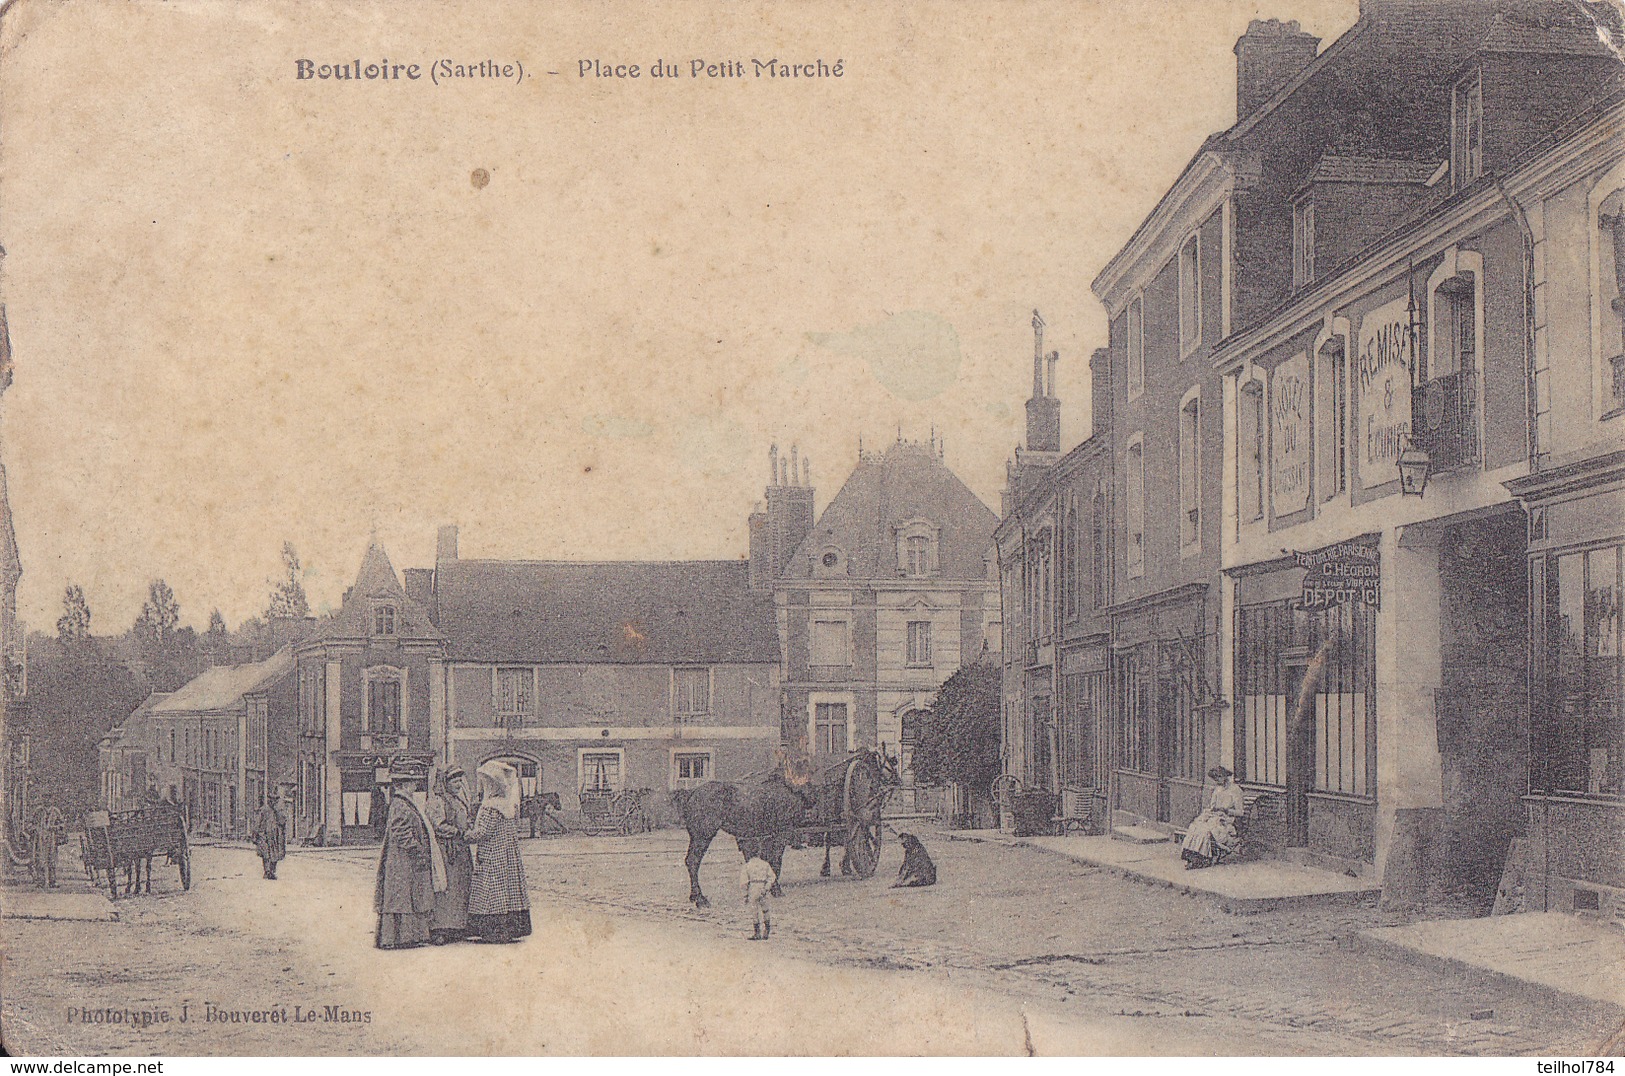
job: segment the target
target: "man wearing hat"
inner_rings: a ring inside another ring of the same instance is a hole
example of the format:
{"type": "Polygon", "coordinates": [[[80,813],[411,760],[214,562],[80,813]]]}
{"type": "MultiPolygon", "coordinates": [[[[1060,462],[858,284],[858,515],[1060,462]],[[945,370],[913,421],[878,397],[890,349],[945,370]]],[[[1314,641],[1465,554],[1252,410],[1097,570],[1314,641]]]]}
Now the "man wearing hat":
{"type": "Polygon", "coordinates": [[[415,759],[397,759],[390,769],[391,791],[375,890],[375,909],[379,919],[374,942],[379,949],[413,948],[429,942],[436,894],[448,888],[445,862],[426,809],[414,795],[422,790],[427,776],[427,764],[415,759]]]}
{"type": "Polygon", "coordinates": [[[252,836],[263,865],[263,877],[267,880],[277,880],[277,865],[286,854],[285,816],[280,808],[282,796],[280,790],[267,791],[264,803],[257,813],[253,825],[252,836]]]}
{"type": "Polygon", "coordinates": [[[453,766],[439,775],[428,803],[428,810],[445,864],[447,883],[445,890],[435,893],[430,940],[437,945],[465,938],[468,932],[468,911],[474,865],[471,848],[463,836],[472,824],[465,771],[460,767],[453,766]]]}
{"type": "Polygon", "coordinates": [[[1182,846],[1182,854],[1187,870],[1213,866],[1224,855],[1234,852],[1239,844],[1236,823],[1246,807],[1241,788],[1235,784],[1232,771],[1222,766],[1216,766],[1208,771],[1208,776],[1216,785],[1207,808],[1192,821],[1182,846]]]}

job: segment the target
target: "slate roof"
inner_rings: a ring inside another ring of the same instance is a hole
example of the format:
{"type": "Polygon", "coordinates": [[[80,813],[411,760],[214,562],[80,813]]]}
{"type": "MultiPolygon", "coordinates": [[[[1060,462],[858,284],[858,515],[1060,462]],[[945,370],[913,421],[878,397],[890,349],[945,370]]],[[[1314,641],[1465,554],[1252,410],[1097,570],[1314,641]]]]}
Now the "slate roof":
{"type": "Polygon", "coordinates": [[[895,527],[912,520],[925,519],[940,528],[938,538],[938,572],[931,578],[953,580],[984,580],[987,576],[985,556],[991,546],[999,518],[944,463],[928,446],[897,441],[881,455],[866,454],[822,514],[785,569],[785,578],[811,578],[814,555],[827,546],[839,547],[847,560],[851,580],[898,578],[895,527]]]}
{"type": "Polygon", "coordinates": [[[153,692],[121,723],[109,731],[103,742],[110,744],[121,744],[138,747],[147,747],[150,728],[150,713],[156,705],[170,698],[172,693],[153,692]]]}
{"type": "Polygon", "coordinates": [[[494,561],[460,560],[441,563],[437,570],[438,626],[448,641],[448,659],[535,664],[574,663],[640,663],[671,664],[777,663],[780,655],[772,594],[750,590],[746,561],[624,562],[494,561]]]}
{"type": "Polygon", "coordinates": [[[364,638],[371,633],[372,603],[374,599],[390,599],[396,607],[396,638],[436,639],[440,636],[424,609],[407,595],[387,554],[381,545],[375,541],[369,543],[353,586],[346,593],[340,610],[320,622],[311,637],[312,641],[337,638],[364,638]]]}
{"type": "Polygon", "coordinates": [[[151,707],[149,714],[212,712],[230,709],[245,695],[265,688],[295,669],[292,647],[284,647],[265,660],[249,664],[218,666],[209,669],[151,707]]]}
{"type": "Polygon", "coordinates": [[[1606,57],[1613,55],[1600,37],[1596,25],[1577,12],[1572,19],[1543,25],[1509,20],[1504,13],[1496,16],[1481,46],[1481,51],[1495,53],[1533,53],[1537,54],[1606,57]]]}

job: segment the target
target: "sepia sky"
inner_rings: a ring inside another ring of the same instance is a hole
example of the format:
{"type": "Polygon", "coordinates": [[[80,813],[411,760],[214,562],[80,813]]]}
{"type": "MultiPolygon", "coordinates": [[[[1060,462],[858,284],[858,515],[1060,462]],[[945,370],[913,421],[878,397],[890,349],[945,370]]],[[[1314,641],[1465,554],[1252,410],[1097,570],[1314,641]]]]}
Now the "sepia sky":
{"type": "Polygon", "coordinates": [[[127,628],[155,576],[174,586],[185,621],[201,628],[216,606],[232,625],[262,610],[285,538],[302,552],[313,607],[336,605],[374,531],[399,567],[431,564],[437,524],[458,522],[463,556],[579,559],[736,557],[746,550],[745,516],[763,491],[771,442],[810,456],[820,510],[855,463],[857,447],[944,432],[947,462],[993,508],[1030,389],[1031,309],[1042,310],[1059,365],[1065,446],[1087,435],[1087,354],[1105,341],[1104,315],[1087,287],[1210,132],[1234,122],[1234,42],[1252,17],[1296,18],[1327,45],[1357,18],[1357,0],[896,4],[136,3],[19,1],[0,25],[0,270],[14,351],[15,383],[0,401],[0,431],[23,566],[18,612],[31,628],[53,631],[65,583],[84,585],[99,634],[127,628]],[[297,80],[298,61],[417,64],[421,80],[297,80]],[[523,64],[525,79],[429,80],[438,59],[523,64]],[[842,78],[754,78],[751,59],[843,65],[842,78]],[[643,67],[639,79],[580,78],[581,60],[643,67]],[[743,62],[745,77],[689,77],[695,59],[743,62]],[[655,59],[678,65],[680,78],[649,78],[655,59]]]}

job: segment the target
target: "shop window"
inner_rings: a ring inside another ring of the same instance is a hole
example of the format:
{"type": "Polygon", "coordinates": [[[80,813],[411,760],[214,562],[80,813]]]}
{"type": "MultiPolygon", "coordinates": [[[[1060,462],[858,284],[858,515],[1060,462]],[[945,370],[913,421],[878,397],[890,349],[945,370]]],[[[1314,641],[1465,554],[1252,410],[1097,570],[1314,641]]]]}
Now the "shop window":
{"type": "Polygon", "coordinates": [[[1547,706],[1537,707],[1532,719],[1532,785],[1535,790],[1618,798],[1623,792],[1622,767],[1625,763],[1625,711],[1622,707],[1620,598],[1622,593],[1620,545],[1547,558],[1545,578],[1544,657],[1547,706]]]}
{"type": "Polygon", "coordinates": [[[1122,714],[1118,753],[1118,767],[1137,773],[1153,773],[1153,740],[1150,725],[1153,713],[1151,665],[1147,647],[1121,653],[1117,662],[1119,702],[1122,714]]]}
{"type": "Polygon", "coordinates": [[[906,627],[906,661],[910,667],[929,667],[932,663],[932,621],[909,621],[906,627]]]}
{"type": "Polygon", "coordinates": [[[340,776],[341,784],[341,808],[342,826],[368,826],[373,824],[372,812],[375,784],[371,771],[342,771],[340,776]]]}
{"type": "Polygon", "coordinates": [[[1316,486],[1321,501],[1328,501],[1347,489],[1347,373],[1343,338],[1337,337],[1324,344],[1317,353],[1315,377],[1316,486]]]}
{"type": "Polygon", "coordinates": [[[1291,600],[1243,607],[1238,610],[1235,650],[1237,775],[1244,781],[1284,787],[1291,779],[1319,791],[1360,796],[1375,795],[1375,615],[1371,607],[1354,601],[1312,611],[1291,600]],[[1308,699],[1313,712],[1294,712],[1301,699],[1308,699]],[[1288,772],[1301,765],[1305,773],[1288,772]]]}
{"type": "Polygon", "coordinates": [[[1262,519],[1264,505],[1265,412],[1263,383],[1255,378],[1243,384],[1238,395],[1237,458],[1237,490],[1239,518],[1244,523],[1262,519]]]}
{"type": "Polygon", "coordinates": [[[534,722],[535,695],[533,670],[527,668],[500,668],[495,671],[496,707],[499,724],[506,727],[520,727],[534,722]]]}
{"type": "Polygon", "coordinates": [[[1127,575],[1132,578],[1143,575],[1145,554],[1145,474],[1143,444],[1140,434],[1135,434],[1130,440],[1126,456],[1126,474],[1125,478],[1127,539],[1126,560],[1127,575]]]}
{"type": "Polygon", "coordinates": [[[710,670],[706,667],[684,667],[673,669],[673,681],[675,700],[675,713],[681,717],[692,717],[710,713],[710,670]]]}
{"type": "Polygon", "coordinates": [[[1179,518],[1182,551],[1200,547],[1200,469],[1199,446],[1200,425],[1199,398],[1193,394],[1181,406],[1179,417],[1179,489],[1180,493],[1179,518]]]}
{"type": "Polygon", "coordinates": [[[590,793],[618,792],[624,788],[624,750],[618,748],[603,750],[579,750],[578,755],[578,787],[581,792],[590,793]]]}
{"type": "Polygon", "coordinates": [[[1100,776],[1096,772],[1096,728],[1106,693],[1105,673],[1068,674],[1063,678],[1064,706],[1059,732],[1057,766],[1062,786],[1075,788],[1096,786],[1100,776]]]}
{"type": "Polygon", "coordinates": [[[670,788],[681,789],[693,788],[713,778],[713,757],[711,751],[692,751],[686,750],[672,752],[672,770],[670,788]]]}
{"type": "Polygon", "coordinates": [[[1199,345],[1201,335],[1200,272],[1200,252],[1199,235],[1192,234],[1181,246],[1178,257],[1178,285],[1180,352],[1182,359],[1199,345]]]}
{"type": "Polygon", "coordinates": [[[1127,379],[1127,398],[1132,401],[1143,393],[1145,377],[1143,310],[1143,299],[1137,296],[1129,305],[1126,319],[1127,379]]]}
{"type": "Polygon", "coordinates": [[[843,754],[848,750],[849,734],[848,705],[838,702],[819,702],[814,704],[814,752],[820,754],[843,754]]]}
{"type": "Polygon", "coordinates": [[[1454,93],[1452,144],[1453,187],[1458,191],[1469,185],[1482,174],[1483,120],[1482,88],[1480,75],[1477,71],[1457,84],[1454,93]]]}

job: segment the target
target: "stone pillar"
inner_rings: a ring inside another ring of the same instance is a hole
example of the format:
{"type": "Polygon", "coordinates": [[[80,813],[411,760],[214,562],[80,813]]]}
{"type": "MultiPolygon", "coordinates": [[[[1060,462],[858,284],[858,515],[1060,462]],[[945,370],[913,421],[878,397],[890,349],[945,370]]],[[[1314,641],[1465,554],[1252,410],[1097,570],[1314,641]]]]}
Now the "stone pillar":
{"type": "Polygon", "coordinates": [[[338,753],[341,748],[342,661],[328,661],[325,666],[326,720],[325,738],[326,756],[324,761],[325,775],[325,803],[321,823],[326,825],[329,844],[342,843],[342,780],[338,762],[338,753]]]}
{"type": "Polygon", "coordinates": [[[1377,751],[1377,791],[1376,864],[1387,904],[1409,904],[1425,899],[1434,883],[1443,816],[1442,766],[1436,731],[1435,696],[1442,683],[1438,531],[1413,526],[1385,530],[1381,538],[1382,598],[1376,631],[1377,751]]]}
{"type": "Polygon", "coordinates": [[[449,727],[445,702],[445,667],[442,658],[432,658],[428,665],[429,733],[431,749],[435,752],[437,761],[443,768],[449,766],[451,762],[449,727]]]}
{"type": "Polygon", "coordinates": [[[1234,641],[1236,581],[1229,574],[1220,573],[1219,603],[1217,692],[1225,704],[1218,709],[1219,745],[1218,764],[1235,771],[1235,723],[1236,717],[1234,673],[1234,641]]]}

